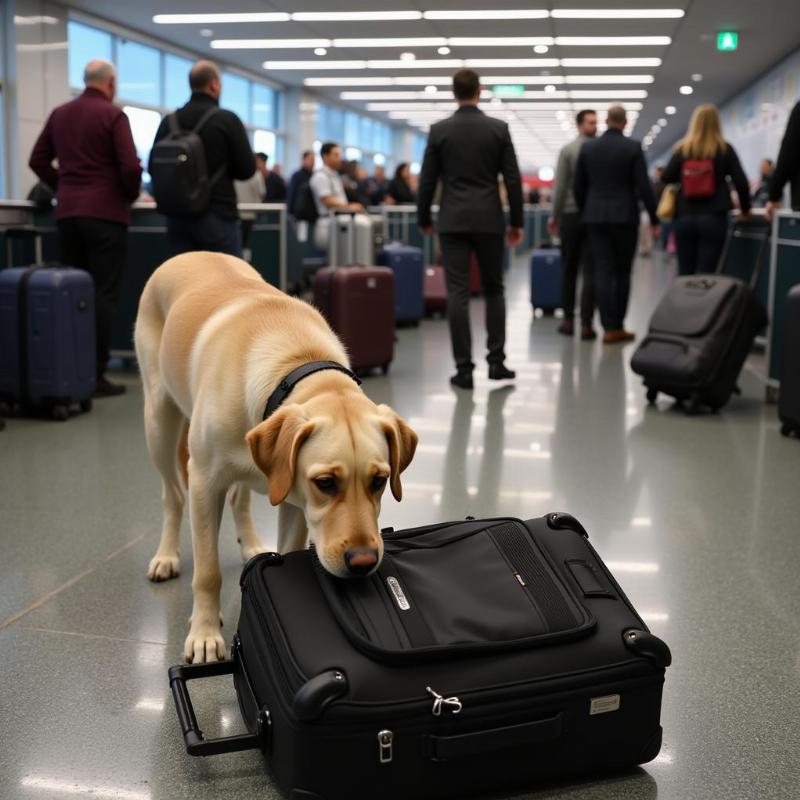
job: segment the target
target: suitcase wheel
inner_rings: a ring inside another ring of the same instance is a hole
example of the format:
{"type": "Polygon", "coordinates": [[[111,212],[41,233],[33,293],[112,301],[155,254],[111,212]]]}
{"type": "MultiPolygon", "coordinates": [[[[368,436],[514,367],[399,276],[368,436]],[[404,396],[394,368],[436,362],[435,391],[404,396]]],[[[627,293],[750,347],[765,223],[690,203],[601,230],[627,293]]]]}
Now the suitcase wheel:
{"type": "Polygon", "coordinates": [[[390,367],[390,363],[388,362],[381,366],[381,370],[384,375],[388,374],[390,367]]]}
{"type": "Polygon", "coordinates": [[[782,435],[786,437],[791,437],[795,432],[800,433],[800,428],[796,428],[788,422],[784,422],[781,426],[780,430],[782,435]]]}
{"type": "Polygon", "coordinates": [[[92,410],[93,404],[92,398],[88,398],[80,402],[80,408],[82,412],[87,413],[92,410]]]}
{"type": "Polygon", "coordinates": [[[53,406],[51,413],[54,420],[60,421],[64,421],[68,420],[69,416],[69,411],[68,406],[61,404],[53,406]]]}
{"type": "Polygon", "coordinates": [[[646,395],[647,402],[651,405],[655,405],[657,399],[660,392],[656,389],[648,388],[646,395]]]}
{"type": "Polygon", "coordinates": [[[685,407],[686,413],[691,416],[699,415],[702,411],[703,403],[698,395],[692,395],[689,399],[685,407]]]}

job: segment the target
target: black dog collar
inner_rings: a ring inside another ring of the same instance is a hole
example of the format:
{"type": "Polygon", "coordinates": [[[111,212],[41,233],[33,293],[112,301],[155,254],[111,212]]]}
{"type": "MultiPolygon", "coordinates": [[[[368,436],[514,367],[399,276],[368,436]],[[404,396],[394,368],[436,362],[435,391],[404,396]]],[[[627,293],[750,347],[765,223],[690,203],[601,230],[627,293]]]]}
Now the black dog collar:
{"type": "Polygon", "coordinates": [[[343,373],[350,377],[357,385],[361,385],[361,380],[350,370],[337,362],[331,361],[313,361],[302,365],[291,372],[280,382],[278,386],[268,399],[262,420],[265,420],[276,411],[292,391],[295,385],[303,379],[317,372],[325,370],[335,370],[343,373]]]}

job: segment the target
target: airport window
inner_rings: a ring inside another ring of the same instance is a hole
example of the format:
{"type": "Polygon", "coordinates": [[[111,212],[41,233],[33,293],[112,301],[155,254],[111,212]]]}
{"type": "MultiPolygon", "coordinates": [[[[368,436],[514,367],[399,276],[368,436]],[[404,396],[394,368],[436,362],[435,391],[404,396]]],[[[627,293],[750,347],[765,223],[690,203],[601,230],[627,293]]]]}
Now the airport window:
{"type": "Polygon", "coordinates": [[[277,150],[277,137],[274,132],[257,128],[253,133],[253,146],[254,152],[263,152],[268,156],[270,164],[276,163],[280,156],[277,150]]]}
{"type": "Polygon", "coordinates": [[[157,49],[132,41],[122,39],[118,41],[117,54],[118,78],[118,95],[126,101],[156,105],[161,105],[161,76],[160,53],[157,49]]]}
{"type": "Polygon", "coordinates": [[[355,146],[361,143],[360,126],[360,120],[359,115],[353,112],[346,112],[345,117],[345,131],[343,140],[346,144],[355,146]]]}
{"type": "Polygon", "coordinates": [[[144,168],[143,183],[149,183],[149,175],[147,169],[150,151],[157,131],[162,118],[160,112],[150,109],[141,108],[129,105],[124,105],[123,110],[129,118],[135,148],[144,168]]]}
{"type": "Polygon", "coordinates": [[[85,65],[92,59],[103,59],[113,61],[113,43],[111,34],[71,19],[68,23],[68,74],[70,88],[82,89],[84,85],[83,76],[85,65]]]}
{"type": "Polygon", "coordinates": [[[188,83],[188,77],[192,64],[191,60],[166,52],[164,66],[164,105],[169,109],[174,109],[180,107],[186,103],[190,96],[190,89],[188,83]]]}
{"type": "Polygon", "coordinates": [[[262,84],[254,83],[252,90],[252,109],[251,120],[253,125],[269,128],[275,128],[279,127],[278,120],[276,97],[277,93],[271,88],[262,84]]]}
{"type": "Polygon", "coordinates": [[[223,86],[222,91],[221,106],[234,112],[239,116],[243,123],[247,124],[251,122],[250,91],[250,82],[245,78],[229,73],[223,73],[222,82],[223,86]]]}

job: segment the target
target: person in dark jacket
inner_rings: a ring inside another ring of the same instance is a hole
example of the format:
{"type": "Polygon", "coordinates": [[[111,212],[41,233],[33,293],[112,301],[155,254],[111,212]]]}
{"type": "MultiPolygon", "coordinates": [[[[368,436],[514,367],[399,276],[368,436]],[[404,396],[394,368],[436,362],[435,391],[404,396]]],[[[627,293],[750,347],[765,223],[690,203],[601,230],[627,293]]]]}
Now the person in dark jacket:
{"type": "Polygon", "coordinates": [[[720,115],[715,105],[705,104],[697,107],[692,115],[686,136],[677,144],[662,177],[666,184],[681,184],[677,198],[674,226],[679,271],[681,275],[715,272],[723,248],[728,228],[728,214],[732,207],[731,194],[728,178],[732,181],[738,195],[742,214],[747,215],[752,207],[749,186],[735,150],[722,136],[720,115]],[[713,165],[714,191],[707,196],[686,196],[690,188],[685,184],[684,165],[686,161],[709,162],[713,165]]]}
{"type": "Polygon", "coordinates": [[[265,202],[270,203],[281,203],[285,201],[287,197],[287,186],[285,180],[278,170],[277,166],[270,169],[268,165],[268,156],[262,153],[263,159],[263,171],[266,189],[265,194],[265,202]]]}
{"type": "Polygon", "coordinates": [[[769,200],[770,184],[775,167],[772,159],[768,158],[764,158],[760,163],[759,170],[759,178],[753,189],[752,196],[752,206],[756,208],[765,208],[769,200]]]}
{"type": "Polygon", "coordinates": [[[769,202],[767,206],[767,217],[771,218],[774,211],[781,207],[782,195],[787,182],[791,183],[791,207],[795,210],[800,210],[800,101],[794,107],[790,115],[781,145],[775,169],[770,180],[769,202]]]}
{"type": "Polygon", "coordinates": [[[640,142],[623,136],[628,117],[623,106],[612,106],[608,111],[606,132],[602,136],[587,140],[580,149],[575,173],[574,194],[583,221],[586,225],[595,268],[595,285],[602,324],[605,330],[603,342],[607,344],[629,341],[636,337],[624,327],[630,291],[631,271],[638,241],[639,201],[643,203],[649,215],[654,235],[659,235],[655,201],[640,142]]]}
{"type": "Polygon", "coordinates": [[[453,90],[459,108],[452,116],[433,125],[427,142],[418,191],[418,222],[424,234],[433,234],[431,208],[438,181],[442,181],[442,195],[437,223],[448,292],[447,312],[457,373],[450,380],[455,387],[473,389],[473,368],[469,313],[471,252],[477,256],[485,298],[489,378],[498,380],[515,378],[515,373],[505,367],[505,306],[503,273],[504,231],[510,248],[522,242],[523,216],[522,185],[517,160],[508,125],[504,121],[484,115],[478,107],[480,96],[480,79],[476,72],[466,69],[454,73],[453,90]],[[502,174],[510,208],[510,226],[507,230],[498,184],[498,173],[502,174]]]}
{"type": "MultiPolygon", "coordinates": [[[[254,174],[256,167],[250,142],[242,122],[234,112],[221,109],[208,119],[198,134],[204,146],[208,175],[211,180],[222,168],[222,174],[212,185],[209,209],[201,215],[193,217],[167,217],[168,234],[174,254],[198,250],[222,252],[241,257],[242,253],[241,229],[233,180],[247,180],[254,174]]],[[[177,120],[182,130],[191,131],[211,108],[218,108],[222,87],[221,75],[216,65],[209,61],[198,61],[190,70],[189,83],[192,94],[188,103],[176,111],[177,120]]],[[[170,130],[168,118],[164,118],[156,132],[155,143],[167,136],[170,130]]]]}
{"type": "Polygon", "coordinates": [[[287,210],[290,215],[294,217],[295,209],[295,203],[300,186],[309,182],[313,173],[315,161],[315,156],[313,151],[303,151],[302,157],[301,168],[292,174],[287,191],[287,210]]]}
{"type": "Polygon", "coordinates": [[[402,205],[412,204],[416,202],[416,196],[410,185],[410,167],[407,161],[399,164],[395,171],[394,179],[390,182],[385,196],[392,199],[393,204],[402,205]]]}
{"type": "Polygon", "coordinates": [[[116,87],[116,72],[113,65],[106,61],[96,60],[88,63],[84,73],[85,91],[77,98],[55,109],[51,114],[31,153],[29,165],[43,183],[56,190],[57,204],[55,214],[58,226],[61,261],[66,265],[84,269],[91,274],[95,288],[97,362],[96,396],[122,394],[124,387],[110,383],[104,375],[109,355],[112,324],[118,302],[127,253],[127,230],[130,220],[130,205],[139,195],[142,170],[135,148],[128,119],[124,112],[113,103],[116,87]],[[58,168],[52,165],[57,158],[58,168]]]}

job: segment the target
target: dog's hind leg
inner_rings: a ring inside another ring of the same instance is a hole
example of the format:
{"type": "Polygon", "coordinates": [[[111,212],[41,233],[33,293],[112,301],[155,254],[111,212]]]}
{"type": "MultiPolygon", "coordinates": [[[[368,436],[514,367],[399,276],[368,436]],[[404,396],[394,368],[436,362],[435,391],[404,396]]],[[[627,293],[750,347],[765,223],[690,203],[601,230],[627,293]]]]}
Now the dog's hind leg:
{"type": "Polygon", "coordinates": [[[185,501],[186,483],[182,473],[185,469],[186,437],[189,423],[174,403],[159,387],[155,391],[145,392],[145,430],[148,449],[152,460],[162,477],[162,495],[163,519],[161,536],[158,548],[148,567],[148,577],[153,581],[164,581],[179,575],[179,539],[185,501]]]}
{"type": "Polygon", "coordinates": [[[235,484],[229,489],[227,497],[234,517],[237,535],[237,540],[240,545],[243,562],[247,560],[253,556],[266,551],[266,549],[257,534],[250,510],[251,502],[251,490],[242,484],[235,484]]]}

